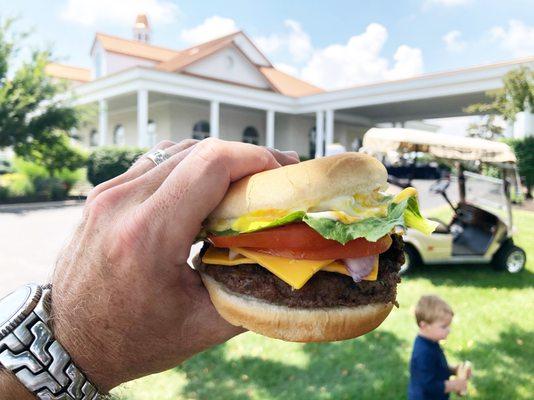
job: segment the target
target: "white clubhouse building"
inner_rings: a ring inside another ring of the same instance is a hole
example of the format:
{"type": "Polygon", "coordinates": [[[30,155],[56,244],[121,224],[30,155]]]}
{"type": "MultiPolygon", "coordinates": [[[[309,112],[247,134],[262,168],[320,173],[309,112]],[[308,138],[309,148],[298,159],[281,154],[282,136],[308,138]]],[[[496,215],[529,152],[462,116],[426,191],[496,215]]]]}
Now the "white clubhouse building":
{"type": "MultiPolygon", "coordinates": [[[[505,73],[522,65],[534,66],[534,57],[393,81],[389,81],[331,91],[327,91],[277,70],[246,34],[240,31],[187,49],[177,50],[159,47],[149,43],[150,30],[145,16],[140,15],[135,23],[133,40],[97,33],[91,48],[92,70],[51,63],[46,69],[51,76],[71,80],[77,104],[98,104],[98,115],[93,123],[78,132],[82,142],[88,146],[119,145],[147,147],[163,139],[178,141],[187,138],[219,137],[228,140],[242,141],[297,151],[303,156],[323,155],[328,144],[339,143],[349,150],[359,148],[363,134],[371,127],[385,123],[401,126],[415,126],[433,130],[431,126],[416,122],[425,119],[466,115],[463,109],[470,104],[485,100],[484,92],[502,87],[502,78],[505,73]]],[[[514,125],[508,126],[508,135],[518,137],[534,133],[534,119],[531,112],[519,114],[514,125]]]]}

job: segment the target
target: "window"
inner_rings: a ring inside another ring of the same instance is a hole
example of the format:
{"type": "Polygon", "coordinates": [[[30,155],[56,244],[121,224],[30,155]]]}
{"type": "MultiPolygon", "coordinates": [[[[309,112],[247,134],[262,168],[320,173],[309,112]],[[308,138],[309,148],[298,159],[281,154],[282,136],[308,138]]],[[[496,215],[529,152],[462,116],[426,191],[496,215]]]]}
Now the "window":
{"type": "Polygon", "coordinates": [[[156,129],[157,131],[157,126],[154,120],[150,119],[149,118],[147,127],[148,137],[149,142],[148,145],[153,147],[156,143],[157,136],[156,129]]]}
{"type": "Polygon", "coordinates": [[[202,120],[196,123],[193,128],[192,139],[202,140],[209,137],[210,135],[210,125],[208,121],[202,120]]]}
{"type": "Polygon", "coordinates": [[[92,147],[98,146],[99,143],[98,132],[96,129],[92,129],[90,132],[89,137],[89,145],[92,147]]]}
{"type": "Polygon", "coordinates": [[[118,124],[117,126],[116,124],[113,134],[113,144],[119,146],[124,146],[125,142],[125,137],[124,128],[122,124],[118,124]]]}
{"type": "Polygon", "coordinates": [[[243,133],[243,137],[242,142],[247,143],[258,145],[259,143],[259,137],[258,132],[254,127],[250,126],[246,127],[243,133]]]}

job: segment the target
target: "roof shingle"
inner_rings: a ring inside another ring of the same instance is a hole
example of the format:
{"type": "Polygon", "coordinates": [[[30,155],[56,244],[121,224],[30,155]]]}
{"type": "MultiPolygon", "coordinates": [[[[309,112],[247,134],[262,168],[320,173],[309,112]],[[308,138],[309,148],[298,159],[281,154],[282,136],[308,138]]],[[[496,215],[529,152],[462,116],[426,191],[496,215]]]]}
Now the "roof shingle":
{"type": "Polygon", "coordinates": [[[310,95],[324,92],[324,90],[309,83],[287,74],[274,68],[264,67],[260,67],[260,71],[277,91],[282,94],[293,97],[298,97],[310,95]]]}
{"type": "Polygon", "coordinates": [[[83,83],[91,81],[91,71],[86,68],[75,67],[57,63],[48,63],[45,68],[45,73],[49,76],[56,78],[69,80],[83,83]]]}
{"type": "Polygon", "coordinates": [[[130,40],[117,37],[101,33],[97,33],[94,41],[99,41],[105,50],[112,52],[128,55],[160,62],[167,61],[181,53],[178,51],[149,44],[134,40],[130,40]]]}

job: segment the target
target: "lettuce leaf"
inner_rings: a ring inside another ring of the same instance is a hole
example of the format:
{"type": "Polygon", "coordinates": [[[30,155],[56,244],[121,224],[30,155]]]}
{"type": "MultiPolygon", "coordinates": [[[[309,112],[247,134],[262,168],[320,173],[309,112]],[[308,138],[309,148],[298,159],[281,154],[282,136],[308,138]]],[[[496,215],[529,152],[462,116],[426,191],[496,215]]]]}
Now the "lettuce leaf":
{"type": "Polygon", "coordinates": [[[302,220],[305,214],[305,211],[295,211],[288,214],[281,218],[275,220],[269,221],[253,221],[255,220],[249,221],[245,224],[241,223],[234,223],[231,228],[223,233],[227,235],[233,232],[237,233],[249,233],[269,228],[277,227],[283,225],[289,224],[289,223],[302,220]]]}
{"type": "Polygon", "coordinates": [[[315,218],[308,215],[303,211],[295,211],[275,220],[269,221],[253,220],[243,224],[235,224],[229,229],[215,233],[222,236],[243,234],[280,226],[301,220],[327,239],[335,240],[343,244],[360,237],[373,242],[388,234],[397,226],[416,229],[427,235],[433,232],[438,223],[427,220],[421,215],[416,194],[408,197],[399,197],[403,200],[393,200],[389,205],[386,217],[372,217],[350,224],[326,218],[315,218]]]}
{"type": "Polygon", "coordinates": [[[339,221],[323,218],[311,218],[308,216],[304,216],[303,221],[325,238],[338,241],[339,243],[344,244],[354,239],[362,237],[369,241],[374,242],[389,233],[397,226],[410,227],[418,230],[427,235],[431,233],[437,225],[437,223],[427,220],[420,214],[417,199],[414,195],[402,201],[389,203],[387,217],[371,217],[352,224],[345,224],[339,221]]]}
{"type": "Polygon", "coordinates": [[[423,217],[420,212],[418,203],[416,195],[408,198],[407,207],[404,212],[405,226],[415,229],[421,232],[426,235],[430,235],[436,228],[439,224],[437,222],[429,220],[423,217]]]}

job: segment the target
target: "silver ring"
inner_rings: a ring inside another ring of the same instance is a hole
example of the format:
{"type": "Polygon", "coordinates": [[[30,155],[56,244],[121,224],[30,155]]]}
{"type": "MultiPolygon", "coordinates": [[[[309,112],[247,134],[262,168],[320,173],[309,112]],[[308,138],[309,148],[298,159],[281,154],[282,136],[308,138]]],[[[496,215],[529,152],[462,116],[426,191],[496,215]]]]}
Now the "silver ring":
{"type": "Polygon", "coordinates": [[[162,149],[161,149],[153,151],[147,154],[146,157],[153,161],[156,166],[160,165],[162,163],[169,158],[170,158],[170,156],[167,152],[162,149]]]}

